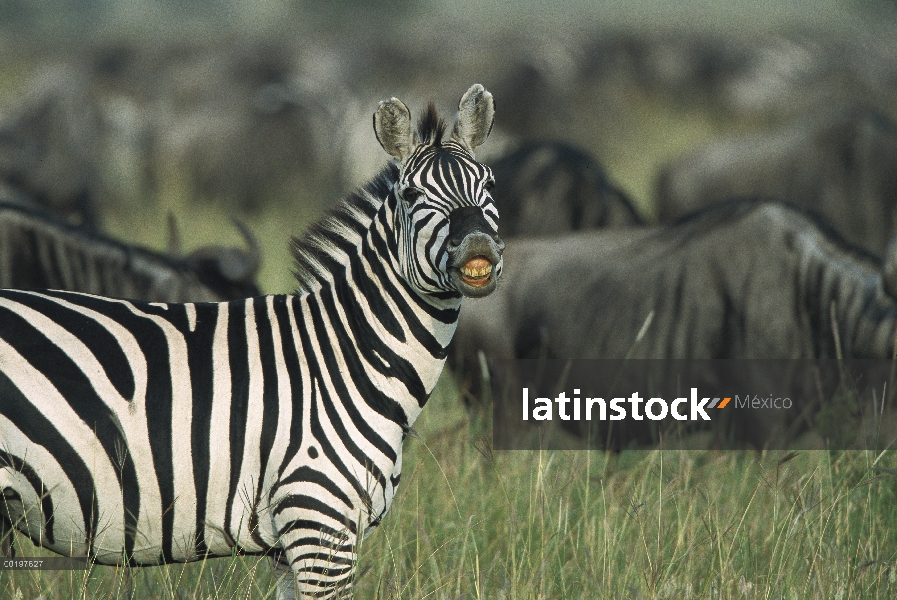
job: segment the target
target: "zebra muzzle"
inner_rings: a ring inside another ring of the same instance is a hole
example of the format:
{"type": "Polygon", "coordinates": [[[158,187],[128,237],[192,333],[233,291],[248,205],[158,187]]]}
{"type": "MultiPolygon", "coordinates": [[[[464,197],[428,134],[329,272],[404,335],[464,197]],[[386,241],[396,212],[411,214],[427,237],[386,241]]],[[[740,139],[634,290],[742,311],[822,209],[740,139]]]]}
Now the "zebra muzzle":
{"type": "Polygon", "coordinates": [[[464,295],[470,297],[483,297],[495,290],[497,280],[501,273],[501,254],[505,244],[497,237],[481,232],[476,232],[467,236],[459,248],[450,256],[449,269],[449,274],[453,279],[458,290],[464,295]]]}
{"type": "Polygon", "coordinates": [[[468,285],[475,287],[481,287],[491,282],[493,266],[490,260],[483,256],[476,256],[468,261],[460,268],[461,280],[468,285]]]}
{"type": "Polygon", "coordinates": [[[501,273],[501,256],[505,245],[484,216],[481,208],[476,206],[467,206],[454,209],[450,215],[450,229],[446,247],[449,256],[448,265],[449,273],[458,289],[464,295],[470,297],[482,297],[491,293],[496,288],[496,281],[501,273]]]}

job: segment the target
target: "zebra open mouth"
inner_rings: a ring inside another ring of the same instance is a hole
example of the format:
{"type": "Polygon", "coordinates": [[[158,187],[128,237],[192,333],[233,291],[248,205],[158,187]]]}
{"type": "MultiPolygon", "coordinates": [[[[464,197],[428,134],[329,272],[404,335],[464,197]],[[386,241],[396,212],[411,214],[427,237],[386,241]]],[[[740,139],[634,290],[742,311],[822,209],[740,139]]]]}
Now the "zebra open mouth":
{"type": "Polygon", "coordinates": [[[449,269],[450,276],[454,279],[456,287],[465,297],[482,297],[490,294],[496,287],[497,280],[501,273],[501,257],[499,252],[484,255],[479,252],[475,252],[472,258],[468,259],[459,266],[449,269]]]}
{"type": "Polygon", "coordinates": [[[448,273],[453,280],[456,287],[465,297],[484,297],[496,289],[496,283],[502,272],[502,255],[505,245],[492,230],[484,226],[456,233],[451,236],[447,245],[449,254],[448,273]]]}
{"type": "Polygon", "coordinates": [[[492,264],[485,256],[476,256],[468,261],[459,269],[461,274],[461,280],[468,285],[475,287],[480,287],[484,286],[490,282],[492,278],[492,264]]]}

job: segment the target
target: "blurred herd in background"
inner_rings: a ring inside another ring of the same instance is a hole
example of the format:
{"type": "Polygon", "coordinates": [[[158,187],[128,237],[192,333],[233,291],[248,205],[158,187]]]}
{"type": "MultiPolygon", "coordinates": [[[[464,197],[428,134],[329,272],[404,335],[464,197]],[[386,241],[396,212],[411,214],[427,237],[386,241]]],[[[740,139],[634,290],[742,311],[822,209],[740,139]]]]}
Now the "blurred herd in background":
{"type": "Polygon", "coordinates": [[[633,3],[625,9],[612,3],[481,5],[469,1],[345,3],[323,10],[310,3],[143,1],[130,5],[99,0],[72,0],[51,10],[36,2],[1,0],[0,16],[0,281],[4,287],[48,286],[166,301],[222,299],[291,291],[287,242],[342,196],[374,175],[386,160],[373,135],[370,118],[379,100],[399,95],[415,108],[477,81],[494,93],[497,109],[495,132],[477,157],[494,168],[501,233],[508,245],[505,278],[496,297],[465,305],[451,366],[466,375],[467,397],[478,395],[480,356],[762,358],[891,357],[897,325],[897,122],[897,6],[892,2],[752,3],[633,3]],[[114,288],[102,287],[114,268],[114,281],[144,277],[143,283],[114,288]]]}

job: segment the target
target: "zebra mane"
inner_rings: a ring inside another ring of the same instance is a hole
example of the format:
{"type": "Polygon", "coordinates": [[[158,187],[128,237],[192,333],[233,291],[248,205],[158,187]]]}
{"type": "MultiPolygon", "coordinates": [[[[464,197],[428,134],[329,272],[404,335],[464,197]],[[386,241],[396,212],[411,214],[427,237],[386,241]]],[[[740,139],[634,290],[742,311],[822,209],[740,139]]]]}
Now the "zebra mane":
{"type": "Polygon", "coordinates": [[[426,110],[421,114],[418,124],[417,138],[419,143],[434,146],[441,146],[443,136],[446,128],[446,124],[443,118],[439,115],[434,102],[430,101],[426,110]]]}
{"type": "Polygon", "coordinates": [[[301,237],[291,237],[290,250],[295,262],[293,272],[299,284],[296,293],[311,292],[326,280],[332,271],[334,257],[347,252],[347,248],[359,246],[382,204],[392,191],[393,185],[398,179],[399,171],[396,165],[388,164],[381,172],[362,187],[353,192],[308,229],[301,237]]]}
{"type": "MultiPolygon", "coordinates": [[[[350,247],[358,247],[361,242],[383,202],[387,198],[399,176],[399,167],[390,163],[381,172],[362,187],[350,194],[314,224],[300,237],[291,237],[290,250],[295,262],[293,272],[299,285],[295,293],[312,292],[329,278],[334,264],[334,257],[346,253],[350,247]]],[[[446,129],[446,122],[438,113],[435,103],[431,101],[420,117],[417,126],[417,140],[419,144],[440,147],[446,129]]]]}

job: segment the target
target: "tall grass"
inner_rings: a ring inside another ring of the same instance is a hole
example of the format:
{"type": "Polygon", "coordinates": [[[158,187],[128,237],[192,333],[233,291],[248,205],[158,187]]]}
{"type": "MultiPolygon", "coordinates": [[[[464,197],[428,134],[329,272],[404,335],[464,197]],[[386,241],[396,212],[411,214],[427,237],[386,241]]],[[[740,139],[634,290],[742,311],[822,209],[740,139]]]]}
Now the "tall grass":
{"type": "Polygon", "coordinates": [[[894,455],[865,452],[748,453],[693,451],[642,451],[611,455],[587,451],[493,452],[480,435],[484,432],[465,420],[450,392],[435,396],[422,417],[422,439],[407,442],[407,477],[382,530],[365,543],[361,568],[370,567],[358,580],[361,598],[505,598],[513,600],[560,598],[886,598],[897,595],[895,476],[894,455]]]}

